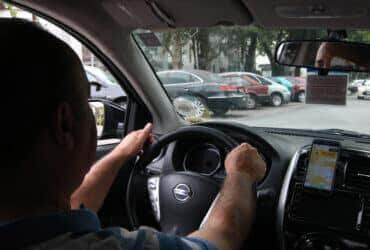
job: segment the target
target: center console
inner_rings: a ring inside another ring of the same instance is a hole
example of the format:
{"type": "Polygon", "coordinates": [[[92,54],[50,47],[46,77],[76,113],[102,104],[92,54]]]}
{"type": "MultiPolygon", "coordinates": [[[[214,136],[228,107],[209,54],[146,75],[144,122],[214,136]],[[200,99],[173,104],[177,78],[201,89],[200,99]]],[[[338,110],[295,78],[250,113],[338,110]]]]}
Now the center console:
{"type": "Polygon", "coordinates": [[[337,143],[318,142],[303,148],[295,154],[288,168],[280,196],[278,208],[278,231],[282,249],[369,249],[370,243],[370,152],[349,148],[342,147],[337,143]]]}

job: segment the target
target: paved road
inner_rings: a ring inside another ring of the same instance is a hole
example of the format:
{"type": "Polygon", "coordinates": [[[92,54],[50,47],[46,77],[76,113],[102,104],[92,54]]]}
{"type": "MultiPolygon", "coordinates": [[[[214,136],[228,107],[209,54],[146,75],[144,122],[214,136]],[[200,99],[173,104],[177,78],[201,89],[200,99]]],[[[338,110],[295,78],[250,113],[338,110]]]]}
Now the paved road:
{"type": "Polygon", "coordinates": [[[295,103],[294,102],[278,107],[260,107],[255,110],[244,110],[230,111],[223,117],[215,117],[211,120],[231,120],[240,122],[252,126],[275,127],[295,128],[318,129],[336,128],[352,130],[363,133],[370,134],[370,101],[364,100],[358,100],[352,96],[347,97],[347,106],[322,105],[318,105],[295,103]]]}

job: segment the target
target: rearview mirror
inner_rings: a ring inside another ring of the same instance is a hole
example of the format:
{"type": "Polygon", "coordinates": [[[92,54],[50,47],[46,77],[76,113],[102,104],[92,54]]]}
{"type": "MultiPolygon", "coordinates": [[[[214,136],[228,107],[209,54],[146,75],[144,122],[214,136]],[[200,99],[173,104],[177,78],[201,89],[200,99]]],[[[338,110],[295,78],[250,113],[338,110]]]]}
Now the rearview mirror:
{"type": "Polygon", "coordinates": [[[96,125],[97,131],[97,136],[99,139],[118,138],[122,138],[124,130],[125,110],[120,106],[110,101],[106,100],[94,99],[89,100],[89,104],[95,118],[96,125]]]}
{"type": "Polygon", "coordinates": [[[370,71],[370,45],[368,44],[340,41],[309,40],[311,41],[285,41],[279,44],[276,50],[275,57],[276,62],[282,65],[303,67],[321,70],[326,70],[364,72],[370,71]]]}

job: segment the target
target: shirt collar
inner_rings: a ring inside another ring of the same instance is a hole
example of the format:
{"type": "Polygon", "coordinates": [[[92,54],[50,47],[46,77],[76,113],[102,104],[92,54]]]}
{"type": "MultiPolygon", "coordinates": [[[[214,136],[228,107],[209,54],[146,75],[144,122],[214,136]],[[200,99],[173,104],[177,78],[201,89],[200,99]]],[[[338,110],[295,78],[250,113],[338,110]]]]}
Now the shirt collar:
{"type": "Polygon", "coordinates": [[[95,213],[87,209],[79,209],[61,213],[55,213],[43,216],[22,219],[0,224],[0,240],[2,249],[16,249],[39,243],[51,239],[68,232],[74,233],[95,232],[101,228],[99,219],[95,213]]]}

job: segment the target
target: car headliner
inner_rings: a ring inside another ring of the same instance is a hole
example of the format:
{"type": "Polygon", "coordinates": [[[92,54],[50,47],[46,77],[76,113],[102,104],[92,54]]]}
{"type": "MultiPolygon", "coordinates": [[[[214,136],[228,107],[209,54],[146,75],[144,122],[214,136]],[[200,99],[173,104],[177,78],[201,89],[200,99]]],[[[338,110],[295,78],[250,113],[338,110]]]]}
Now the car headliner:
{"type": "Polygon", "coordinates": [[[273,28],[336,28],[368,28],[370,21],[369,10],[370,2],[365,0],[284,0],[190,0],[184,1],[162,0],[92,0],[69,1],[55,0],[51,1],[37,0],[7,0],[10,2],[18,2],[23,4],[32,6],[39,9],[46,8],[51,10],[70,11],[74,8],[80,9],[85,12],[88,11],[86,5],[93,10],[96,8],[104,9],[109,15],[112,18],[123,27],[139,28],[166,28],[169,26],[179,27],[200,26],[211,26],[219,24],[229,24],[244,25],[252,23],[266,27],[273,28]]]}
{"type": "Polygon", "coordinates": [[[220,24],[226,24],[247,25],[253,23],[267,27],[308,28],[368,28],[370,23],[368,12],[370,2],[354,0],[350,1],[344,0],[262,0],[192,0],[182,1],[160,0],[83,0],[75,1],[55,0],[51,1],[39,0],[8,0],[8,2],[38,13],[50,20],[63,24],[66,29],[79,35],[87,45],[93,44],[94,51],[106,56],[105,61],[115,66],[115,75],[123,84],[126,80],[147,106],[152,115],[156,133],[164,133],[173,130],[188,123],[179,118],[166,93],[143,55],[133,39],[131,33],[134,28],[143,28],[162,29],[171,26],[177,27],[196,26],[210,26],[220,24]]]}

